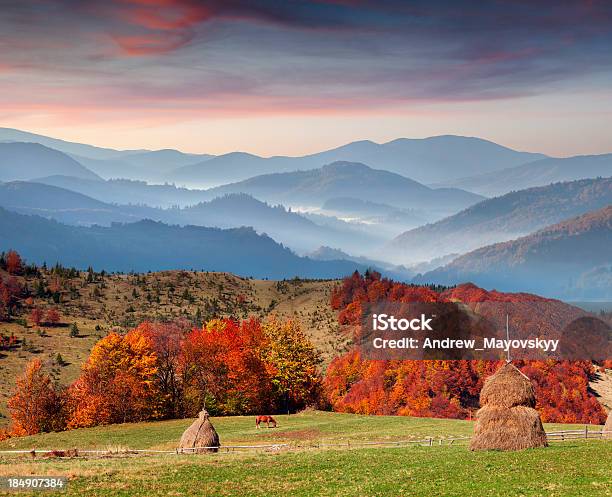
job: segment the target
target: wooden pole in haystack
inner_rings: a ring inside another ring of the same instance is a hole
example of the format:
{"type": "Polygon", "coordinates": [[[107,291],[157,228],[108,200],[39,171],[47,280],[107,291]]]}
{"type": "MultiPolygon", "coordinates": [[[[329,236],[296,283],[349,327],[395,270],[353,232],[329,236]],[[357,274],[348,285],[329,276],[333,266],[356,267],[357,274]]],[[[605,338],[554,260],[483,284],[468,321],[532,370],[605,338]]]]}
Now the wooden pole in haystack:
{"type": "Polygon", "coordinates": [[[470,450],[519,450],[530,448],[547,446],[547,438],[539,414],[534,408],[536,403],[534,390],[530,380],[512,364],[507,362],[493,375],[486,379],[480,395],[481,410],[477,411],[473,437],[470,444],[470,450]]]}

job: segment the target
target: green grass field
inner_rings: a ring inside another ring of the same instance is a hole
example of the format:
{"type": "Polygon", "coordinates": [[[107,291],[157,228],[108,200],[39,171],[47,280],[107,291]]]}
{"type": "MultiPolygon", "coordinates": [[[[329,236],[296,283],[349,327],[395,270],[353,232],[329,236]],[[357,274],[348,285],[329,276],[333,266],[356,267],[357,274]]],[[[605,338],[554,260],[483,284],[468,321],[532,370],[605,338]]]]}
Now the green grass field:
{"type": "MultiPolygon", "coordinates": [[[[577,496],[612,496],[612,442],[596,440],[553,443],[549,448],[510,453],[493,452],[470,453],[464,441],[449,445],[422,446],[418,444],[387,448],[362,447],[357,442],[376,440],[419,440],[430,436],[436,439],[471,435],[472,423],[464,421],[399,417],[375,417],[319,412],[314,411],[290,416],[278,416],[279,428],[255,431],[253,417],[214,418],[213,422],[224,445],[288,443],[289,449],[248,452],[234,451],[200,455],[116,455],[109,457],[91,456],[68,459],[7,455],[0,456],[0,476],[25,475],[69,476],[71,482],[61,495],[95,495],[133,496],[181,495],[262,496],[274,495],[309,496],[463,495],[470,496],[508,495],[577,496]],[[317,448],[320,443],[341,443],[347,446],[336,448],[317,448]]],[[[67,449],[72,447],[106,449],[173,449],[190,420],[118,425],[13,439],[0,443],[0,450],[21,449],[67,449]]],[[[546,430],[571,429],[572,425],[546,425],[546,430]]]]}

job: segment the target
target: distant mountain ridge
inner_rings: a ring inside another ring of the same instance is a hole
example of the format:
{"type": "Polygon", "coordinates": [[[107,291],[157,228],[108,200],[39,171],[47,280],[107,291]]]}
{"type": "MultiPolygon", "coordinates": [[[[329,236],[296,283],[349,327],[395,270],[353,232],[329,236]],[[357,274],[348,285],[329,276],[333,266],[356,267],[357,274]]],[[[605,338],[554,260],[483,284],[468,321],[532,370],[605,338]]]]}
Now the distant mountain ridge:
{"type": "Polygon", "coordinates": [[[414,282],[432,282],[442,284],[454,284],[460,282],[470,281],[480,286],[506,291],[519,290],[557,298],[585,298],[612,299],[612,250],[612,204],[603,208],[558,223],[521,238],[480,248],[457,258],[447,265],[416,278],[414,282]]]}
{"type": "Polygon", "coordinates": [[[410,280],[416,273],[408,268],[401,266],[395,266],[383,261],[375,260],[364,257],[352,256],[339,249],[332,248],[328,246],[321,246],[314,251],[308,254],[308,257],[317,260],[329,261],[336,260],[346,260],[355,262],[369,267],[383,273],[385,276],[402,282],[410,280]]]}
{"type": "Polygon", "coordinates": [[[445,181],[431,186],[444,187],[455,187],[464,189],[487,196],[498,196],[509,192],[538,186],[542,186],[561,181],[570,181],[587,178],[608,177],[612,176],[612,154],[603,154],[601,155],[584,155],[565,158],[548,158],[501,170],[496,172],[449,181],[445,181]]]}
{"type": "MultiPolygon", "coordinates": [[[[68,155],[81,164],[105,179],[116,178],[147,180],[159,180],[167,173],[173,169],[208,159],[215,156],[207,154],[190,154],[171,149],[153,150],[119,150],[72,142],[14,129],[0,127],[0,142],[24,142],[40,144],[68,155]]],[[[58,173],[47,172],[38,176],[47,176],[58,173]]],[[[31,178],[14,178],[18,179],[33,179],[31,178]]]]}
{"type": "Polygon", "coordinates": [[[489,244],[513,239],[527,234],[551,224],[612,204],[612,178],[602,178],[560,183],[513,192],[500,197],[484,200],[454,215],[433,223],[405,232],[394,239],[387,248],[386,253],[392,260],[402,263],[455,253],[464,253],[489,244]]]}
{"type": "Polygon", "coordinates": [[[272,206],[243,193],[225,195],[206,202],[182,209],[173,209],[168,213],[175,216],[175,220],[181,224],[193,224],[206,226],[227,227],[250,226],[255,228],[258,232],[267,234],[283,244],[301,252],[311,251],[318,247],[321,240],[326,240],[334,244],[347,247],[359,247],[362,251],[374,248],[380,242],[375,234],[371,234],[345,223],[340,227],[322,226],[280,205],[272,206]]]}
{"type": "Polygon", "coordinates": [[[37,178],[32,181],[71,190],[107,203],[128,204],[145,204],[152,207],[158,207],[187,206],[211,199],[211,195],[206,190],[192,190],[184,188],[178,188],[173,185],[162,185],[148,184],[143,181],[120,179],[115,179],[104,181],[92,181],[66,176],[57,175],[37,178]]]}
{"type": "Polygon", "coordinates": [[[54,149],[35,143],[11,142],[9,143],[0,143],[0,181],[29,180],[39,176],[54,174],[70,176],[94,181],[102,179],[100,177],[67,155],[54,149]]]}
{"type": "Polygon", "coordinates": [[[342,223],[336,227],[321,226],[281,206],[271,206],[245,194],[231,194],[184,208],[159,209],[143,205],[122,205],[103,202],[73,191],[45,184],[29,182],[0,183],[0,207],[23,214],[34,214],[68,224],[83,226],[99,225],[106,226],[119,222],[123,223],[149,219],[171,224],[225,228],[252,227],[259,233],[265,233],[284,245],[301,252],[313,251],[322,240],[348,247],[358,247],[362,250],[375,247],[380,241],[376,236],[347,223],[342,223]]]}
{"type": "Polygon", "coordinates": [[[304,257],[299,257],[267,236],[259,235],[251,228],[221,229],[190,226],[180,227],[147,220],[129,224],[114,224],[110,227],[93,226],[88,228],[69,226],[37,216],[25,216],[0,208],[0,230],[3,234],[1,250],[15,249],[30,262],[53,264],[57,262],[83,269],[91,266],[98,270],[130,272],[134,271],[141,272],[174,269],[189,269],[232,272],[244,276],[281,279],[297,276],[311,278],[337,278],[357,270],[364,271],[365,267],[349,261],[317,261],[304,257]]]}
{"type": "Polygon", "coordinates": [[[160,182],[171,170],[190,164],[207,160],[215,156],[207,154],[188,154],[172,149],[165,150],[134,152],[128,151],[114,158],[106,159],[95,159],[75,154],[71,156],[107,180],[118,178],[142,180],[153,182],[160,182]]]}
{"type": "Polygon", "coordinates": [[[212,197],[230,193],[246,193],[260,199],[285,205],[320,206],[330,199],[340,197],[353,197],[374,202],[382,201],[397,207],[448,212],[457,210],[482,200],[482,197],[459,189],[432,189],[413,180],[385,170],[373,169],[362,163],[336,162],[317,169],[283,173],[277,173],[258,176],[242,181],[207,190],[212,197]]]}
{"type": "Polygon", "coordinates": [[[503,169],[546,157],[542,154],[523,152],[519,152],[483,139],[450,135],[445,135],[419,139],[402,138],[381,144],[366,140],[354,142],[329,150],[300,157],[275,156],[266,158],[242,152],[234,152],[222,155],[205,162],[182,167],[167,176],[167,180],[190,186],[208,186],[244,180],[257,175],[319,168],[325,164],[340,161],[365,163],[377,169],[384,169],[424,183],[430,183],[503,169]]]}
{"type": "Polygon", "coordinates": [[[30,215],[36,215],[68,224],[89,226],[93,224],[108,225],[114,222],[133,222],[146,218],[156,218],[157,209],[139,206],[122,206],[106,203],[74,191],[50,185],[20,181],[0,183],[0,206],[10,211],[30,215]]]}
{"type": "MultiPolygon", "coordinates": [[[[71,142],[15,129],[0,127],[0,142],[24,142],[37,143],[67,154],[77,154],[98,159],[108,159],[117,157],[121,155],[122,151],[78,143],[71,142]]],[[[141,150],[135,150],[131,152],[138,152],[141,150]]]]}

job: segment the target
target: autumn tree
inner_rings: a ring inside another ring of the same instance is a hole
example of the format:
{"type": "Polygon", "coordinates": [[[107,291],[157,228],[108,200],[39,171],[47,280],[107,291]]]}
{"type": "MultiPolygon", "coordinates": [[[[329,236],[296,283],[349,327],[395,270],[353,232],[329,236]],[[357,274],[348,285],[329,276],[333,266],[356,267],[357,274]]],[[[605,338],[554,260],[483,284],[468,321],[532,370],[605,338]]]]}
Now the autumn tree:
{"type": "Polygon", "coordinates": [[[17,379],[15,388],[12,396],[7,403],[12,422],[12,433],[17,436],[30,435],[42,432],[63,430],[65,426],[64,409],[64,396],[62,391],[54,386],[48,374],[43,371],[42,364],[39,359],[33,359],[27,366],[23,375],[17,379]]]}
{"type": "Polygon", "coordinates": [[[157,357],[157,363],[156,380],[159,391],[163,417],[170,418],[184,417],[186,413],[186,408],[184,400],[184,394],[183,379],[180,373],[182,348],[185,337],[189,330],[188,322],[177,321],[172,323],[143,323],[137,328],[146,329],[152,341],[152,345],[157,357]]]}
{"type": "Polygon", "coordinates": [[[22,260],[19,254],[15,250],[10,250],[6,256],[6,266],[8,273],[14,275],[22,273],[22,260]]]}
{"type": "Polygon", "coordinates": [[[43,318],[43,310],[38,307],[33,307],[30,313],[30,319],[35,326],[39,326],[42,322],[43,318]]]}
{"type": "Polygon", "coordinates": [[[60,316],[59,312],[55,309],[49,309],[46,313],[45,317],[45,321],[48,325],[53,326],[57,325],[60,321],[60,316]]]}
{"type": "Polygon", "coordinates": [[[263,356],[267,364],[277,396],[284,401],[286,411],[298,409],[317,402],[319,398],[321,383],[321,378],[318,372],[318,367],[321,362],[320,355],[304,333],[296,321],[281,322],[274,317],[263,323],[263,330],[267,340],[267,345],[263,351],[263,356]]]}
{"type": "Polygon", "coordinates": [[[200,329],[195,329],[187,335],[183,345],[181,373],[186,389],[186,401],[190,406],[190,412],[194,413],[205,405],[209,412],[221,414],[241,414],[257,411],[270,403],[271,384],[267,373],[266,366],[260,356],[259,349],[265,339],[259,322],[253,319],[239,323],[230,319],[213,319],[200,329]]]}
{"type": "Polygon", "coordinates": [[[18,299],[21,295],[22,291],[22,287],[16,277],[10,277],[5,280],[0,279],[0,320],[9,320],[18,303],[18,299]]]}
{"type": "Polygon", "coordinates": [[[148,330],[136,328],[123,336],[117,333],[111,333],[96,343],[82,369],[81,375],[69,390],[69,415],[68,424],[71,428],[132,421],[139,421],[161,417],[159,409],[159,390],[156,382],[157,358],[148,330]]]}

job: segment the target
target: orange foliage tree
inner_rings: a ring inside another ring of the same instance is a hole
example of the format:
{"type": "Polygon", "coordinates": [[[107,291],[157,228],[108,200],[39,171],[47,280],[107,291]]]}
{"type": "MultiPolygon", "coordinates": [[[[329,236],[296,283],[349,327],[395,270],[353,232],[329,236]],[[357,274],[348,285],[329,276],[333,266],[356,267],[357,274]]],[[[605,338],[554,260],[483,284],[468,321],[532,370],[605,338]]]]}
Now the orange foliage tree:
{"type": "Polygon", "coordinates": [[[157,366],[157,358],[147,325],[142,325],[122,336],[116,333],[111,333],[97,343],[92,350],[79,378],[69,389],[69,411],[68,426],[71,428],[132,421],[139,421],[161,417],[159,390],[156,380],[157,366]]]}
{"type": "Polygon", "coordinates": [[[7,403],[12,422],[11,433],[16,436],[30,435],[42,432],[55,431],[63,429],[65,425],[64,412],[64,392],[54,386],[49,375],[44,372],[41,361],[37,358],[29,362],[23,375],[17,379],[15,388],[12,396],[7,403]]]}
{"type": "Polygon", "coordinates": [[[10,250],[6,256],[6,267],[9,274],[17,274],[21,273],[22,269],[22,260],[19,254],[15,250],[10,250]]]}

